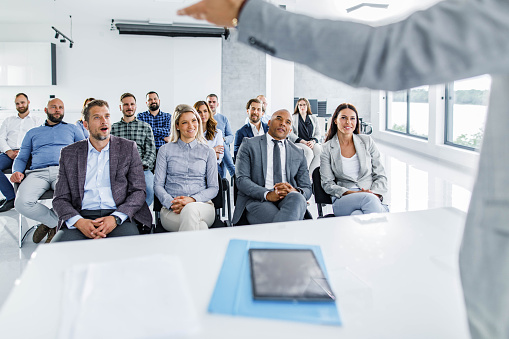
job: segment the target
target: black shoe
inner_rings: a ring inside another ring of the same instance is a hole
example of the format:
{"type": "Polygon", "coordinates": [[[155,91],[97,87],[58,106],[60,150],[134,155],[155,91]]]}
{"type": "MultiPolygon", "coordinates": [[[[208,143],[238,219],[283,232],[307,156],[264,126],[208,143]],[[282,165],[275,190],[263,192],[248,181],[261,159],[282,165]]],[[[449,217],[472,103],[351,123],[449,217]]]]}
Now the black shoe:
{"type": "Polygon", "coordinates": [[[2,206],[0,208],[0,212],[3,212],[8,211],[14,207],[14,199],[12,199],[4,202],[2,206]]]}
{"type": "Polygon", "coordinates": [[[33,237],[33,242],[35,243],[39,243],[48,233],[50,229],[49,227],[43,224],[40,224],[36,229],[34,232],[33,237]]]}
{"type": "Polygon", "coordinates": [[[56,227],[54,228],[50,228],[48,232],[47,239],[45,242],[46,243],[50,243],[54,236],[55,236],[56,232],[56,227]]]}

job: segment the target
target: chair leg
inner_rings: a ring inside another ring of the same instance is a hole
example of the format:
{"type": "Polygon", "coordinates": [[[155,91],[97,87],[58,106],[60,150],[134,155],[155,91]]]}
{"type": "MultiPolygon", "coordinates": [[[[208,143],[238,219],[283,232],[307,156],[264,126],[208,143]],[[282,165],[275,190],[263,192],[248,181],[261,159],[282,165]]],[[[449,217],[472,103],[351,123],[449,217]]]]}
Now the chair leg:
{"type": "Polygon", "coordinates": [[[323,216],[322,204],[321,203],[317,203],[318,217],[320,218],[324,217],[323,216]]]}
{"type": "Polygon", "coordinates": [[[23,243],[28,234],[35,228],[40,225],[35,225],[31,227],[24,233],[23,232],[22,220],[22,216],[23,215],[19,214],[18,222],[19,226],[19,230],[18,241],[19,248],[22,248],[23,243]]]}
{"type": "Polygon", "coordinates": [[[227,202],[228,220],[228,226],[232,226],[231,220],[231,201],[230,192],[230,188],[228,185],[227,190],[227,202]]]}
{"type": "Polygon", "coordinates": [[[19,217],[18,222],[19,226],[18,243],[20,249],[22,246],[22,237],[23,239],[22,230],[22,216],[23,215],[19,214],[19,217]]]}

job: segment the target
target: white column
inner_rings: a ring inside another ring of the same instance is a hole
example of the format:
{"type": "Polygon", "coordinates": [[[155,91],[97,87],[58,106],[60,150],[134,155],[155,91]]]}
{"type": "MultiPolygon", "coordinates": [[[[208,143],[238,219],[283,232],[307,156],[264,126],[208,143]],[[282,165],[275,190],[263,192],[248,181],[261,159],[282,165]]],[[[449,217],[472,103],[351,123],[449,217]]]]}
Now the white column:
{"type": "Polygon", "coordinates": [[[267,113],[271,115],[277,110],[282,109],[286,109],[292,113],[294,108],[293,102],[294,98],[294,63],[289,61],[279,59],[267,55],[266,64],[266,95],[268,102],[267,113]]]}

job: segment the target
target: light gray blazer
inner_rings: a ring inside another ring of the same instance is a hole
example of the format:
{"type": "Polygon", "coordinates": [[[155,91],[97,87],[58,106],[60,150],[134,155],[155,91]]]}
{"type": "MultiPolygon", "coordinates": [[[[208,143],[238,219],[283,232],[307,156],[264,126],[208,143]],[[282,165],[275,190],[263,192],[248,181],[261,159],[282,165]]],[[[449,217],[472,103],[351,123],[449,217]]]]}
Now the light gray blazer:
{"type": "MultiPolygon", "coordinates": [[[[269,191],[265,186],[267,167],[267,136],[263,135],[250,138],[245,138],[242,143],[237,154],[235,168],[236,184],[238,188],[238,193],[232,223],[237,223],[243,214],[246,204],[251,200],[265,201],[265,192],[269,191]]],[[[287,141],[286,144],[286,180],[303,195],[307,201],[312,194],[311,185],[307,164],[303,151],[292,143],[287,141]]]]}
{"type": "MultiPolygon", "coordinates": [[[[295,143],[295,141],[299,138],[298,135],[299,117],[299,113],[294,113],[292,116],[292,132],[288,135],[288,139],[293,142],[295,143]]],[[[321,140],[321,135],[320,128],[317,117],[314,115],[309,115],[309,117],[311,121],[313,126],[313,130],[312,137],[317,139],[319,143],[321,140]]]]}
{"type": "Polygon", "coordinates": [[[280,58],[304,64],[328,76],[353,86],[395,91],[423,85],[443,83],[483,74],[493,74],[490,101],[477,179],[472,195],[460,255],[460,269],[472,338],[509,338],[509,191],[509,148],[507,142],[509,119],[509,0],[470,0],[442,1],[426,10],[414,13],[404,20],[390,25],[374,27],[364,24],[341,21],[320,20],[282,10],[260,0],[249,0],[241,12],[238,29],[240,41],[280,58]],[[307,48],[301,49],[298,41],[307,41],[307,48]],[[327,54],[322,52],[323,46],[328,46],[327,54]]]}
{"type": "Polygon", "coordinates": [[[362,188],[372,190],[374,193],[382,195],[387,192],[387,179],[384,168],[380,160],[380,154],[372,138],[368,135],[354,134],[353,139],[360,166],[359,176],[356,180],[344,174],[342,167],[341,150],[337,134],[323,145],[320,161],[320,166],[321,184],[327,194],[340,198],[346,192],[355,184],[362,188]]]}

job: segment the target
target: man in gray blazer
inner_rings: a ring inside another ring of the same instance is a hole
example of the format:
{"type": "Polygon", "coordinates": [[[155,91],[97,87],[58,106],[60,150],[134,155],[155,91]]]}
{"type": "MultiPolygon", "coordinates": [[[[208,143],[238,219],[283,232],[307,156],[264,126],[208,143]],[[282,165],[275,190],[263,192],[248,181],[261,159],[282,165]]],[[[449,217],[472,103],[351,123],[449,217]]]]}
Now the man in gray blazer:
{"type": "Polygon", "coordinates": [[[344,21],[319,20],[281,10],[270,4],[259,0],[204,0],[180,12],[224,26],[238,26],[240,41],[277,57],[302,63],[328,76],[353,86],[395,91],[423,85],[443,83],[487,73],[493,74],[489,110],[484,136],[477,179],[469,209],[460,256],[460,269],[472,338],[509,338],[509,245],[509,150],[507,142],[509,95],[509,2],[505,0],[480,0],[442,1],[424,11],[416,12],[405,20],[386,26],[373,27],[368,25],[344,21]],[[327,53],[315,53],[324,46],[331,46],[327,53]],[[306,41],[307,49],[301,49],[300,41],[306,41]]]}
{"type": "Polygon", "coordinates": [[[84,126],[90,133],[89,138],[66,147],[61,150],[58,178],[53,199],[53,207],[59,218],[57,233],[53,241],[60,241],[92,239],[140,234],[135,222],[148,226],[152,224],[152,217],[145,200],[146,195],[143,168],[135,142],[110,135],[111,125],[108,103],[102,100],[95,100],[88,104],[84,111],[84,126]]]}
{"type": "Polygon", "coordinates": [[[253,224],[287,221],[302,220],[306,211],[306,201],[311,197],[311,185],[306,160],[302,151],[286,139],[292,128],[291,114],[286,110],[279,110],[274,113],[269,121],[269,128],[267,134],[244,140],[239,149],[236,161],[236,182],[238,189],[238,195],[232,223],[237,224],[245,211],[248,223],[253,224]]]}

